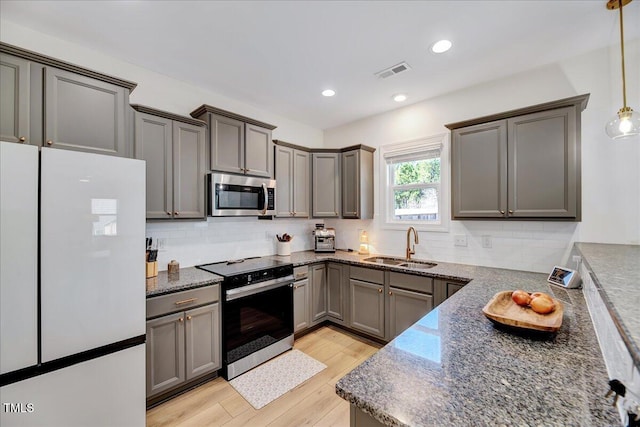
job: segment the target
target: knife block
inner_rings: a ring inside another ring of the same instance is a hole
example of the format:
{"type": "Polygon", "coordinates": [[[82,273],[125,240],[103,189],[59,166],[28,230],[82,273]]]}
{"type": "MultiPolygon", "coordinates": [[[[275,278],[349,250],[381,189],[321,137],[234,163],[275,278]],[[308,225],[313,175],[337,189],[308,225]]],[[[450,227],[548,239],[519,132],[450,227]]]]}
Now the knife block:
{"type": "Polygon", "coordinates": [[[155,277],[158,275],[158,264],[157,260],[152,262],[146,262],[146,278],[150,278],[155,277]]]}

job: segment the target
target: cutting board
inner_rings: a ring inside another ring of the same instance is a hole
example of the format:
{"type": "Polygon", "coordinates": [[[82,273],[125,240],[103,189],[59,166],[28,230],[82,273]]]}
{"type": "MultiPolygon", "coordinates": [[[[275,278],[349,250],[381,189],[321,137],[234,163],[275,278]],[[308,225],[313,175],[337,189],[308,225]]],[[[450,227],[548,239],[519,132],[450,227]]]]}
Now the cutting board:
{"type": "Polygon", "coordinates": [[[483,308],[483,312],[487,318],[498,323],[513,327],[530,330],[550,332],[557,332],[561,327],[563,316],[563,305],[559,300],[552,298],[557,307],[553,312],[546,314],[541,314],[537,313],[530,308],[517,305],[511,297],[513,291],[503,291],[496,294],[483,308]]]}

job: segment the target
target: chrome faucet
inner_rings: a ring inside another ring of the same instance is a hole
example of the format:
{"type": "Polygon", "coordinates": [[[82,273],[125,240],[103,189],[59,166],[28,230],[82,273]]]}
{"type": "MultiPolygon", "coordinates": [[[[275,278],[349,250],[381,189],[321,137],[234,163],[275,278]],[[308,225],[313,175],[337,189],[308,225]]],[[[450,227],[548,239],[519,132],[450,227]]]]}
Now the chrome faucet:
{"type": "Polygon", "coordinates": [[[406,254],[406,258],[407,260],[411,259],[411,255],[416,253],[415,252],[415,244],[418,244],[419,242],[418,232],[416,231],[414,227],[409,227],[407,231],[407,235],[406,254]],[[414,244],[413,248],[410,248],[410,236],[412,230],[414,233],[414,244]]]}

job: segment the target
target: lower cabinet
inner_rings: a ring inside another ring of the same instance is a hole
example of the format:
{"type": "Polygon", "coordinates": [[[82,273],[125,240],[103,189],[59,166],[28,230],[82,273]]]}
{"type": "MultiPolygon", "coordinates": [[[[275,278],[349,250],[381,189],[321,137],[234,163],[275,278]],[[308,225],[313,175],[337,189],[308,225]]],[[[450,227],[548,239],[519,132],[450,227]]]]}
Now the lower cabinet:
{"type": "Polygon", "coordinates": [[[323,321],[328,312],[327,295],[326,267],[324,263],[320,265],[313,265],[309,268],[311,292],[311,326],[319,323],[323,321]]]}
{"type": "Polygon", "coordinates": [[[433,297],[432,295],[391,287],[388,292],[390,304],[390,339],[394,338],[420,319],[433,309],[433,297]]]}
{"type": "Polygon", "coordinates": [[[335,263],[328,263],[326,272],[327,286],[327,299],[328,303],[327,312],[329,316],[339,320],[345,320],[345,287],[343,284],[343,269],[342,265],[335,263]]]}
{"type": "Polygon", "coordinates": [[[310,290],[309,279],[306,278],[302,280],[297,280],[294,284],[294,289],[293,293],[294,297],[294,333],[301,331],[309,327],[311,322],[310,319],[310,290]]]}
{"type": "Polygon", "coordinates": [[[221,369],[221,325],[219,295],[219,285],[205,287],[154,297],[147,299],[146,344],[146,394],[148,399],[155,397],[164,398],[163,392],[169,394],[172,389],[180,390],[181,386],[188,386],[189,382],[221,369]]]}
{"type": "Polygon", "coordinates": [[[367,282],[355,279],[350,279],[350,327],[374,336],[385,339],[385,330],[384,326],[385,320],[385,302],[384,285],[367,282]]]}
{"type": "Polygon", "coordinates": [[[452,280],[440,279],[434,279],[434,307],[437,306],[445,300],[464,287],[468,282],[456,281],[452,280]]]}

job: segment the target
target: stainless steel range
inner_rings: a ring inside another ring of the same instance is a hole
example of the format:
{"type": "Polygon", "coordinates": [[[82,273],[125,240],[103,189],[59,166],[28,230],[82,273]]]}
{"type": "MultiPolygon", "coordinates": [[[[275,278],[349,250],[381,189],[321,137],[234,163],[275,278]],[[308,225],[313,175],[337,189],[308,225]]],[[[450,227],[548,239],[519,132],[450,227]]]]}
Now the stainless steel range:
{"type": "Polygon", "coordinates": [[[223,277],[222,288],[222,374],[228,381],[279,354],[292,348],[294,339],[293,332],[293,264],[265,258],[251,258],[247,259],[201,265],[196,267],[223,277]]]}

